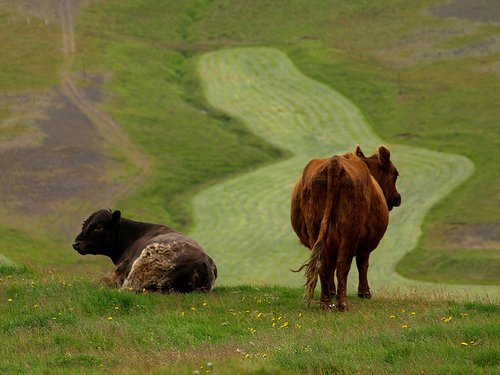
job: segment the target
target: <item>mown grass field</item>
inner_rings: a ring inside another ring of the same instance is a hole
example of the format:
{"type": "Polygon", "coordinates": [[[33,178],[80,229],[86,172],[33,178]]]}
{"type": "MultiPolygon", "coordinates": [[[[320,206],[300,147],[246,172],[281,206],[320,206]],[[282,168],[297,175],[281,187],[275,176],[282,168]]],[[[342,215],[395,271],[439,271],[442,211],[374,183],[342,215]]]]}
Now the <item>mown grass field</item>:
{"type": "MultiPolygon", "coordinates": [[[[302,75],[285,55],[274,49],[255,48],[225,50],[204,55],[200,61],[200,72],[206,83],[206,94],[211,104],[235,117],[243,119],[251,129],[273,144],[292,151],[295,157],[235,178],[205,190],[196,196],[194,202],[195,216],[199,222],[197,228],[192,234],[210,249],[221,269],[220,283],[233,284],[246,280],[281,283],[287,281],[297,286],[303,281],[300,276],[289,272],[289,268],[297,268],[304,256],[305,250],[297,245],[296,237],[289,225],[289,195],[294,182],[310,159],[320,157],[352,151],[351,145],[360,144],[367,154],[375,150],[382,142],[367,125],[360,111],[348,100],[336,92],[302,75]]],[[[372,282],[380,286],[401,284],[401,278],[394,277],[394,268],[397,261],[416,244],[416,230],[430,206],[470,175],[474,167],[466,158],[407,147],[388,146],[393,149],[394,161],[404,178],[399,185],[399,191],[405,199],[405,204],[391,213],[391,229],[372,259],[372,282]],[[418,186],[427,186],[424,191],[418,186]]],[[[351,279],[357,280],[355,272],[351,279]]]]}

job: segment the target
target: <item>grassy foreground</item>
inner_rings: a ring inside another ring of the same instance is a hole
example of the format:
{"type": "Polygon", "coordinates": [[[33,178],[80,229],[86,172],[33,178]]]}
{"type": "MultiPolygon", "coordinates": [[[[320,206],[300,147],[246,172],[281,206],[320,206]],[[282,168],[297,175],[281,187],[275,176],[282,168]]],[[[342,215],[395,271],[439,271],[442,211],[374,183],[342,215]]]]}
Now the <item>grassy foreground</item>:
{"type": "Polygon", "coordinates": [[[418,291],[402,294],[394,290],[380,291],[371,301],[359,300],[349,295],[352,309],[349,313],[321,312],[315,306],[307,307],[301,297],[302,289],[288,287],[243,285],[232,287],[217,287],[212,293],[179,295],[137,294],[101,287],[95,279],[33,269],[2,267],[0,271],[0,372],[8,374],[101,374],[190,374],[194,372],[222,374],[285,374],[292,373],[315,374],[419,374],[423,373],[492,374],[500,371],[500,306],[498,300],[441,293],[423,293],[418,291]]]}

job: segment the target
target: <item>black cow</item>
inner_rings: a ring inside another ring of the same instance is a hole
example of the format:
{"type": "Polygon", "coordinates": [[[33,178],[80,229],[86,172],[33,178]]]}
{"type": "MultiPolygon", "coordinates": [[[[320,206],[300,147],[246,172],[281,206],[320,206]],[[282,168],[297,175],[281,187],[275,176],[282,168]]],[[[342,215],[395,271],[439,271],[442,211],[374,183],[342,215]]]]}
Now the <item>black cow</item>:
{"type": "Polygon", "coordinates": [[[103,281],[109,285],[115,285],[123,289],[137,291],[150,290],[187,293],[195,290],[204,291],[211,291],[217,276],[217,269],[215,263],[200,245],[194,240],[181,233],[163,225],[138,222],[123,218],[120,211],[100,210],[91,215],[83,224],[82,232],[76,237],[73,248],[81,254],[105,255],[111,258],[116,267],[103,281]]]}

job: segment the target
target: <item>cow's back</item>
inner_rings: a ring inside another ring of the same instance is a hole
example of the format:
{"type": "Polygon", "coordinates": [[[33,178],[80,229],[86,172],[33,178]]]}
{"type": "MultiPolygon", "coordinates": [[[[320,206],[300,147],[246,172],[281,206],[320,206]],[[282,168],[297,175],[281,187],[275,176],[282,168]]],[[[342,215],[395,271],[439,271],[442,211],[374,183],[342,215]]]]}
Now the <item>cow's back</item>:
{"type": "MultiPolygon", "coordinates": [[[[336,226],[347,221],[364,223],[369,212],[371,203],[376,201],[377,208],[383,200],[383,195],[366,166],[359,158],[352,154],[322,159],[314,159],[305,166],[302,176],[297,180],[292,193],[291,212],[291,219],[292,225],[302,244],[312,249],[318,238],[322,220],[326,214],[331,215],[332,220],[331,225],[336,226]],[[326,206],[328,198],[333,199],[331,209],[326,206]],[[325,213],[329,208],[331,212],[325,213]]],[[[328,240],[333,241],[332,235],[336,233],[331,233],[328,240]]]]}

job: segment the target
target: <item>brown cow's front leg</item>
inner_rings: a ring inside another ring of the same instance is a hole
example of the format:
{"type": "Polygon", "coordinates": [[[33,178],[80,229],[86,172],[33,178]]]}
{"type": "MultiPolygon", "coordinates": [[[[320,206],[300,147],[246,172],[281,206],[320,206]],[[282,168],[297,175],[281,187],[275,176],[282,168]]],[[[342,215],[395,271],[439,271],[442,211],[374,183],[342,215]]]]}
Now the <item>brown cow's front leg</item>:
{"type": "Polygon", "coordinates": [[[356,262],[359,274],[358,297],[363,298],[371,299],[371,293],[369,288],[367,275],[369,264],[369,255],[362,257],[356,257],[356,262]]]}

